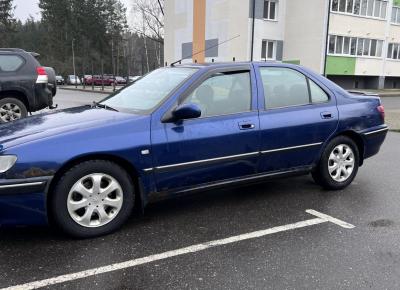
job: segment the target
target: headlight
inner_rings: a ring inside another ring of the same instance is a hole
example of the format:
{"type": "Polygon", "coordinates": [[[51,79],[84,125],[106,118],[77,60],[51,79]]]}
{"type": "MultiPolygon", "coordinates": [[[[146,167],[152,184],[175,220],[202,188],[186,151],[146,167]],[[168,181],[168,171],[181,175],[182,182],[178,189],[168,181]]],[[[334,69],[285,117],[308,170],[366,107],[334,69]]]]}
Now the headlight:
{"type": "Polygon", "coordinates": [[[4,173],[10,169],[16,162],[17,160],[17,156],[11,155],[7,155],[5,156],[0,156],[0,173],[4,173]]]}

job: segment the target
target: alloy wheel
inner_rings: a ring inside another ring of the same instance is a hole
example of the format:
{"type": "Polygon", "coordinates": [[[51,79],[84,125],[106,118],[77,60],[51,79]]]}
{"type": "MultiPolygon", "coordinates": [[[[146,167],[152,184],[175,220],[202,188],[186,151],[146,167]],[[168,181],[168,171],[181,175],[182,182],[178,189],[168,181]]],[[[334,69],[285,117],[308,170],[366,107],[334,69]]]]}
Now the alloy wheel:
{"type": "Polygon", "coordinates": [[[100,173],[93,173],[85,176],[78,180],[72,187],[68,195],[67,201],[68,213],[75,222],[84,227],[100,227],[105,225],[112,221],[117,216],[123,205],[123,194],[122,187],[116,179],[106,174],[100,173]]]}
{"type": "Polygon", "coordinates": [[[335,147],[332,151],[329,157],[328,162],[328,170],[331,178],[337,182],[343,182],[347,180],[351,175],[354,169],[355,165],[355,158],[354,153],[350,146],[344,144],[340,144],[335,147]]]}
{"type": "Polygon", "coordinates": [[[0,107],[0,118],[2,122],[9,122],[20,119],[22,115],[22,113],[21,109],[17,104],[11,103],[6,103],[0,107]]]}

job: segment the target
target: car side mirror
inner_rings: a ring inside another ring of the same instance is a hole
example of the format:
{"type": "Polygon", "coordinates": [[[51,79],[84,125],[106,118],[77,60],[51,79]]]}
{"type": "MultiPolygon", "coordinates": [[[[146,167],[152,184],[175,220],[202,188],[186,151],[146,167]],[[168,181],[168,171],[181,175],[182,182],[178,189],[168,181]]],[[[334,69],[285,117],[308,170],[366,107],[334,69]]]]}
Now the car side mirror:
{"type": "Polygon", "coordinates": [[[180,105],[174,109],[171,113],[166,115],[163,119],[162,122],[166,123],[167,122],[175,122],[181,120],[192,119],[199,118],[201,115],[201,110],[197,105],[192,103],[187,103],[189,104],[184,104],[180,105]]]}

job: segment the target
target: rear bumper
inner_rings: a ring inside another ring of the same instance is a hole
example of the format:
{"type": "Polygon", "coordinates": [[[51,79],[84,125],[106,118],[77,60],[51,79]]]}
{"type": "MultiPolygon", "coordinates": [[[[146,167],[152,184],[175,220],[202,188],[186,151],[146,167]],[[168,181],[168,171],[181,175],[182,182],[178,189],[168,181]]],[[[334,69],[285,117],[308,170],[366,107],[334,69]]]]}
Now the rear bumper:
{"type": "Polygon", "coordinates": [[[361,132],[360,132],[362,137],[364,141],[365,146],[364,155],[364,159],[365,159],[377,154],[386,137],[387,133],[389,129],[387,125],[381,125],[381,126],[370,128],[361,132]]]}
{"type": "Polygon", "coordinates": [[[48,84],[36,84],[35,87],[35,103],[29,108],[32,112],[40,110],[52,105],[53,100],[53,96],[52,92],[49,87],[48,84]]]}
{"type": "Polygon", "coordinates": [[[51,177],[43,177],[39,178],[35,178],[12,180],[8,180],[6,179],[0,180],[0,226],[23,225],[43,225],[48,224],[46,206],[46,194],[48,186],[51,180],[51,177]]]}

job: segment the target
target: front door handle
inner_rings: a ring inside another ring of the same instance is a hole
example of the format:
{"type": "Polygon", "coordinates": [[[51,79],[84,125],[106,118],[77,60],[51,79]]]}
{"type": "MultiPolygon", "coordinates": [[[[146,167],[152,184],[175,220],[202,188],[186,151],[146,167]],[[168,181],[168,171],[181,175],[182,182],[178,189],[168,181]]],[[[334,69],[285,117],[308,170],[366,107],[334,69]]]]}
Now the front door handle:
{"type": "Polygon", "coordinates": [[[333,114],[330,112],[322,112],[321,114],[321,118],[324,119],[331,119],[333,118],[333,114]]]}
{"type": "Polygon", "coordinates": [[[250,130],[255,128],[255,124],[245,122],[241,122],[240,124],[239,122],[239,126],[240,130],[250,130]]]}

